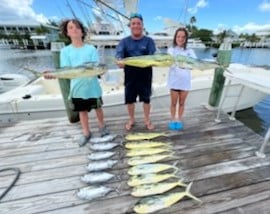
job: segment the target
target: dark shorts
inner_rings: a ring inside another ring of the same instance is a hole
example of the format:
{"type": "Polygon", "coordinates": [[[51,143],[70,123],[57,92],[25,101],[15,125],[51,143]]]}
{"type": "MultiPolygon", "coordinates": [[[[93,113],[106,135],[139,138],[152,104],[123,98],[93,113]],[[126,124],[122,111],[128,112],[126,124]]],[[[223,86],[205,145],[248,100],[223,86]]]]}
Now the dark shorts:
{"type": "Polygon", "coordinates": [[[103,103],[102,98],[94,98],[86,99],[76,98],[72,98],[72,102],[73,106],[72,110],[77,112],[78,111],[86,111],[90,112],[93,109],[97,109],[102,107],[103,103]]]}
{"type": "Polygon", "coordinates": [[[141,102],[148,103],[146,104],[150,103],[150,98],[152,93],[151,84],[145,84],[147,85],[139,84],[126,84],[125,91],[125,104],[131,104],[136,102],[137,101],[137,97],[139,97],[139,101],[141,102]]]}

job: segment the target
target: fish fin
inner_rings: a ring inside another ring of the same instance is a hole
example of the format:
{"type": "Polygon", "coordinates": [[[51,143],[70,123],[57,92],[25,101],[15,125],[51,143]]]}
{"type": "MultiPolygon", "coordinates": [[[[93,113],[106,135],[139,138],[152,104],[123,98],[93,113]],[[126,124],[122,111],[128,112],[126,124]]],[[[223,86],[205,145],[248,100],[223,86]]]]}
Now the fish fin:
{"type": "Polygon", "coordinates": [[[36,76],[40,77],[42,74],[42,73],[36,70],[30,68],[24,67],[23,68],[23,69],[28,71],[35,75],[36,76]]]}
{"type": "Polygon", "coordinates": [[[183,183],[183,180],[185,179],[179,179],[178,182],[179,187],[180,186],[187,187],[187,184],[183,183]]]}
{"type": "Polygon", "coordinates": [[[201,205],[202,201],[200,199],[191,194],[190,190],[193,183],[192,181],[191,184],[190,182],[186,188],[185,193],[186,196],[191,198],[200,203],[201,205]]]}

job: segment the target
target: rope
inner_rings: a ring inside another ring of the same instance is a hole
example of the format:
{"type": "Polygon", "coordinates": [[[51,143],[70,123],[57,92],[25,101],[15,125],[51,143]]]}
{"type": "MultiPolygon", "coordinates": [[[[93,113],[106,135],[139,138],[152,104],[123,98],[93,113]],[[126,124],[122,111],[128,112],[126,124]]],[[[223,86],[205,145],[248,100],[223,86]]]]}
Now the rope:
{"type": "Polygon", "coordinates": [[[20,175],[20,173],[21,173],[19,168],[4,168],[6,169],[2,169],[1,168],[0,173],[6,171],[13,171],[17,174],[16,175],[13,180],[12,182],[8,187],[0,196],[0,200],[7,194],[10,189],[14,186],[20,175]]]}

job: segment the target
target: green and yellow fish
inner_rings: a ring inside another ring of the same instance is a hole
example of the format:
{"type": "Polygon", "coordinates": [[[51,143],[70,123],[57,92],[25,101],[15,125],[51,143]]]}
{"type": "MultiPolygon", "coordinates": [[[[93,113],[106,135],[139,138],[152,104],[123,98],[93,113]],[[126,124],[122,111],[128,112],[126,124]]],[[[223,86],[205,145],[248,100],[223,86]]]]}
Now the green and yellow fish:
{"type": "Polygon", "coordinates": [[[127,163],[129,164],[127,165],[133,166],[142,164],[151,163],[155,163],[159,161],[169,157],[173,157],[173,155],[171,154],[158,154],[154,155],[140,156],[135,156],[128,159],[127,163]]]}
{"type": "Polygon", "coordinates": [[[182,198],[186,196],[191,198],[195,200],[200,203],[202,203],[202,201],[198,198],[194,196],[190,193],[190,189],[192,184],[191,182],[187,187],[185,191],[185,192],[166,193],[162,195],[151,196],[143,198],[134,206],[134,211],[139,214],[153,213],[159,210],[169,207],[174,204],[181,200],[182,198]]]}
{"type": "Polygon", "coordinates": [[[152,163],[154,164],[149,163],[151,164],[143,164],[134,166],[129,169],[128,172],[129,175],[137,175],[141,174],[156,173],[167,170],[168,169],[172,169],[179,170],[175,165],[163,164],[152,163]]]}
{"type": "MultiPolygon", "coordinates": [[[[67,67],[59,69],[55,69],[57,70],[51,72],[50,75],[54,76],[55,78],[66,79],[70,79],[86,77],[91,77],[101,75],[105,73],[106,72],[105,65],[103,64],[87,63],[83,65],[75,67],[67,67]]],[[[45,74],[44,73],[37,71],[33,69],[27,68],[25,67],[24,69],[28,71],[29,71],[37,76],[42,76],[45,74]]]]}
{"type": "Polygon", "coordinates": [[[144,141],[128,142],[125,144],[125,148],[130,149],[147,148],[151,148],[155,147],[166,146],[170,145],[169,143],[157,141],[143,140],[144,141]]]}
{"type": "Polygon", "coordinates": [[[164,181],[171,178],[178,178],[178,176],[176,176],[176,174],[178,170],[174,170],[176,171],[172,173],[167,173],[159,174],[155,173],[143,174],[132,176],[128,179],[128,182],[127,182],[129,186],[133,187],[145,184],[157,183],[163,181],[164,181]]]}
{"type": "Polygon", "coordinates": [[[151,66],[162,67],[169,67],[167,66],[175,65],[182,68],[190,69],[194,69],[203,70],[216,68],[221,66],[215,62],[204,61],[202,60],[180,55],[176,56],[172,56],[168,54],[155,54],[153,55],[149,55],[130,57],[124,58],[122,61],[123,64],[131,66],[140,67],[147,67],[151,66]]]}
{"type": "Polygon", "coordinates": [[[153,133],[138,133],[130,134],[126,135],[125,139],[129,141],[134,141],[145,140],[149,140],[162,136],[166,136],[166,134],[161,132],[162,133],[157,133],[151,132],[153,133]]]}
{"type": "Polygon", "coordinates": [[[171,151],[171,147],[167,146],[163,147],[147,148],[148,149],[143,148],[137,149],[131,149],[127,151],[126,156],[129,157],[141,156],[150,155],[159,154],[165,152],[169,152],[171,151]]]}
{"type": "Polygon", "coordinates": [[[176,186],[180,186],[184,187],[188,185],[184,184],[180,179],[179,181],[173,182],[164,182],[160,183],[148,184],[141,185],[134,187],[131,193],[132,196],[137,197],[143,197],[152,195],[161,194],[170,190],[176,187],[176,186]]]}

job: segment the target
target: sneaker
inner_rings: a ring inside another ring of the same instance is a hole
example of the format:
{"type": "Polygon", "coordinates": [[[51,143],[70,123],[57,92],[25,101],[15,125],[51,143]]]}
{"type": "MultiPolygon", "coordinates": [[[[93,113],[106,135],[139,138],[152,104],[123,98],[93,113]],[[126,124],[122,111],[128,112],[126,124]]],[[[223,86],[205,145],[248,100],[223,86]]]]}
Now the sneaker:
{"type": "Polygon", "coordinates": [[[175,130],[175,123],[176,122],[172,121],[170,123],[169,121],[168,128],[171,130],[175,130]]]}
{"type": "Polygon", "coordinates": [[[80,147],[85,145],[90,139],[91,138],[91,134],[90,132],[88,136],[83,135],[80,139],[78,144],[79,144],[80,147]]]}
{"type": "Polygon", "coordinates": [[[182,130],[183,128],[183,123],[179,121],[177,122],[175,122],[175,130],[182,130]]]}
{"type": "Polygon", "coordinates": [[[103,126],[103,127],[99,129],[100,135],[102,137],[110,134],[109,130],[108,130],[106,125],[103,126]]]}

